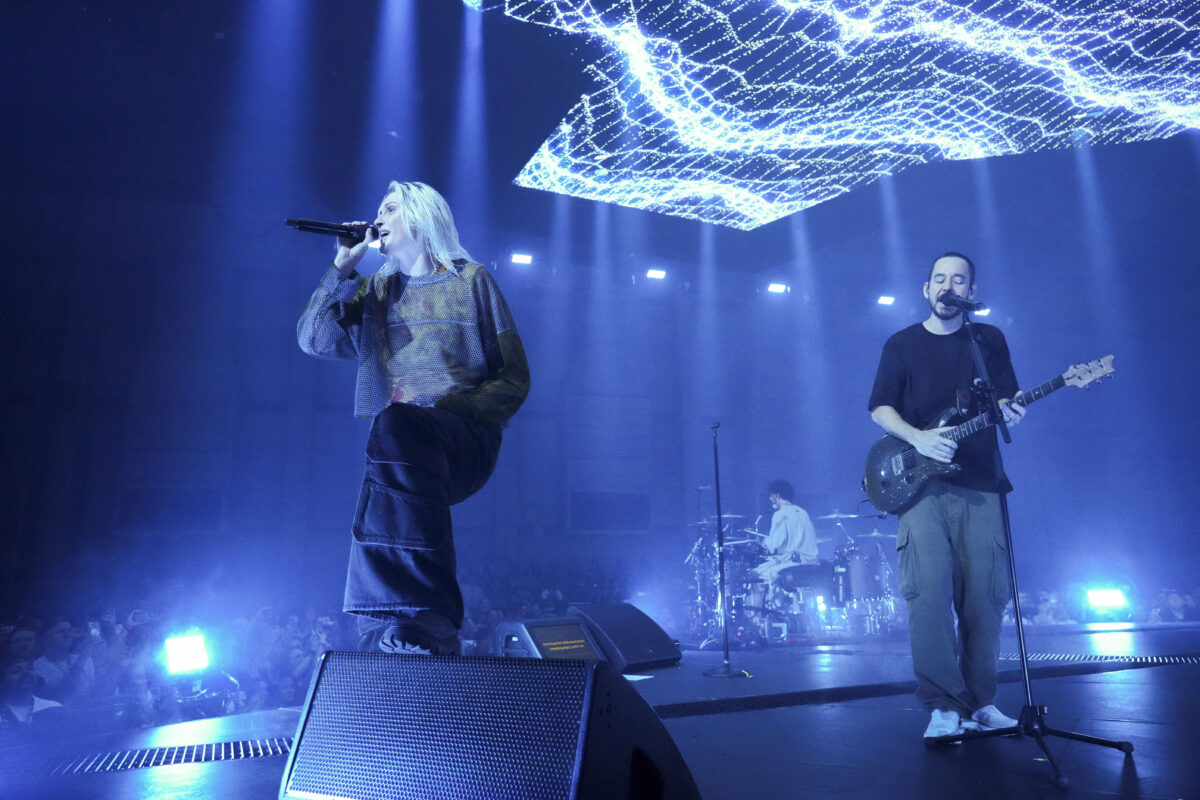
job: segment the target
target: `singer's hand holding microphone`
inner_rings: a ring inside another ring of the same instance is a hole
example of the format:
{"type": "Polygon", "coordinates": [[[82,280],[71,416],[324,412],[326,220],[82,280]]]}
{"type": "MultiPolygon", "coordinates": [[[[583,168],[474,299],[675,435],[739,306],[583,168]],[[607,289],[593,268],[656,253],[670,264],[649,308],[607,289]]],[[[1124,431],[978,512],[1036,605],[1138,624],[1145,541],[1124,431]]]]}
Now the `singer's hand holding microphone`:
{"type": "Polygon", "coordinates": [[[339,235],[337,241],[337,249],[333,262],[336,267],[345,275],[350,273],[362,259],[366,253],[367,249],[378,237],[378,233],[374,227],[366,222],[359,221],[344,224],[355,229],[363,229],[363,236],[347,236],[339,235]]]}
{"type": "Polygon", "coordinates": [[[343,274],[347,274],[354,269],[364,256],[367,248],[378,238],[378,232],[372,223],[362,221],[341,223],[341,224],[301,218],[290,218],[285,221],[285,225],[300,231],[338,236],[337,250],[333,263],[343,274]]]}

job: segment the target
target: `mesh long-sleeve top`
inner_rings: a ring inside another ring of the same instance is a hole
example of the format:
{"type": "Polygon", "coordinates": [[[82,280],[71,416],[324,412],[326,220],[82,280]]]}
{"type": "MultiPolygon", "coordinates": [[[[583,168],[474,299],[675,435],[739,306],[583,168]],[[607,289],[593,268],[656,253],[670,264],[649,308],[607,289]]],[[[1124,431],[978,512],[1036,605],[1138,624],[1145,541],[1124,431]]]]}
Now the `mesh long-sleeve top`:
{"type": "Polygon", "coordinates": [[[296,326],[301,350],[319,358],[357,360],[355,414],[371,418],[393,401],[446,409],[488,425],[501,426],[515,414],[529,392],[530,378],[524,351],[506,302],[493,278],[480,264],[457,262],[456,269],[411,278],[398,272],[385,276],[344,276],[333,266],[325,273],[296,326]]]}

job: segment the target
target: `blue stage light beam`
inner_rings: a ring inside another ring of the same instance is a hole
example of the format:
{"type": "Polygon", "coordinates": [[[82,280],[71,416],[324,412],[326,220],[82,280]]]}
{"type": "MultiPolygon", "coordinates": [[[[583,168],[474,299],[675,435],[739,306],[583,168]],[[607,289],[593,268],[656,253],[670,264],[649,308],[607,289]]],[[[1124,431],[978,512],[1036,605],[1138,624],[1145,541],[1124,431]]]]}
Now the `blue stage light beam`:
{"type": "Polygon", "coordinates": [[[355,202],[364,218],[373,219],[389,180],[408,180],[419,172],[423,159],[424,144],[419,125],[410,110],[418,104],[422,89],[418,76],[417,34],[418,30],[416,6],[408,0],[386,0],[379,6],[379,17],[375,24],[373,65],[369,102],[364,105],[366,117],[358,150],[358,178],[355,202]]]}
{"type": "Polygon", "coordinates": [[[971,159],[1077,145],[1082,135],[1092,145],[1163,138],[1200,125],[1200,4],[1179,0],[986,0],[956,3],[945,0],[505,0],[507,16],[592,40],[603,55],[587,68],[598,88],[580,99],[517,175],[516,184],[749,230],[918,164],[945,159],[971,159]]]}

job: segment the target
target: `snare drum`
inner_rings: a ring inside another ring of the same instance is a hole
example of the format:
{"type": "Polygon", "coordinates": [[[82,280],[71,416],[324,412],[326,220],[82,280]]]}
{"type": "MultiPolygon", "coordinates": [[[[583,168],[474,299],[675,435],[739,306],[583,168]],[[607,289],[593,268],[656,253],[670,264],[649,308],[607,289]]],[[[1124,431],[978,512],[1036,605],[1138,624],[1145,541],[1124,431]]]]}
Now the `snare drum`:
{"type": "Polygon", "coordinates": [[[760,580],[755,573],[757,559],[754,553],[741,549],[727,549],[725,555],[725,579],[727,587],[739,586],[759,582],[760,580]]]}

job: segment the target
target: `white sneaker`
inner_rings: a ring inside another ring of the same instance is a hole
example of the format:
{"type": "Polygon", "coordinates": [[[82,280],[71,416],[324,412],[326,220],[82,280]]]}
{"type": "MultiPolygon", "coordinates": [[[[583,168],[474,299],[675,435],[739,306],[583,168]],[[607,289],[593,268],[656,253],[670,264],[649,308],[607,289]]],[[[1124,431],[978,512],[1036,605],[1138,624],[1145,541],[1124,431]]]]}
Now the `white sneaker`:
{"type": "Polygon", "coordinates": [[[983,730],[992,730],[1019,726],[1018,720],[1007,716],[997,709],[995,705],[990,704],[980,708],[973,713],[972,718],[983,730]]]}
{"type": "Polygon", "coordinates": [[[955,711],[932,710],[931,719],[923,735],[926,740],[934,739],[943,736],[963,734],[964,729],[960,715],[955,711]]]}

